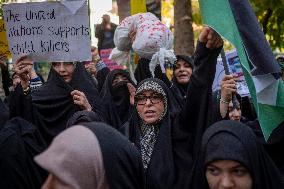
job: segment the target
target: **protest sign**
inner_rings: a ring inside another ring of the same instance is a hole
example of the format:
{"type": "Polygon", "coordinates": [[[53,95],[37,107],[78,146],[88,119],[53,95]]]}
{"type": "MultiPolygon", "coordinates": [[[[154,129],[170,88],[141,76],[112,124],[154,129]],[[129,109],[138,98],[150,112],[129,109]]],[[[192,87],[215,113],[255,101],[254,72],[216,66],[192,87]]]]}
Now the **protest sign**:
{"type": "Polygon", "coordinates": [[[240,59],[238,55],[236,50],[233,50],[233,51],[226,53],[226,56],[230,73],[237,76],[237,92],[242,96],[248,96],[249,94],[249,90],[246,81],[244,77],[243,71],[241,65],[240,59]]]}
{"type": "Polygon", "coordinates": [[[11,58],[11,54],[9,50],[8,41],[7,42],[6,32],[4,24],[4,20],[2,19],[0,19],[0,55],[3,56],[8,57],[6,58],[11,58]]]}
{"type": "MultiPolygon", "coordinates": [[[[246,82],[244,77],[243,70],[242,71],[240,60],[236,51],[237,50],[233,50],[226,53],[226,57],[229,69],[230,74],[236,75],[237,77],[237,91],[242,97],[247,96],[249,96],[249,90],[246,82]]],[[[220,90],[220,84],[223,78],[225,73],[223,63],[221,58],[218,58],[216,69],[215,78],[213,83],[212,88],[213,91],[220,90]]]]}
{"type": "Polygon", "coordinates": [[[104,49],[100,51],[100,56],[101,60],[105,63],[110,70],[119,69],[123,69],[123,66],[121,65],[119,65],[115,62],[109,59],[109,57],[112,51],[111,47],[110,49],[104,49]]]}
{"type": "Polygon", "coordinates": [[[29,54],[32,60],[37,61],[48,61],[52,62],[57,61],[63,61],[67,62],[72,61],[87,61],[91,60],[89,17],[88,14],[87,2],[83,0],[81,1],[44,2],[30,3],[23,3],[7,4],[3,6],[3,10],[5,23],[6,32],[9,43],[10,50],[13,56],[13,62],[19,56],[23,54],[29,54]]]}

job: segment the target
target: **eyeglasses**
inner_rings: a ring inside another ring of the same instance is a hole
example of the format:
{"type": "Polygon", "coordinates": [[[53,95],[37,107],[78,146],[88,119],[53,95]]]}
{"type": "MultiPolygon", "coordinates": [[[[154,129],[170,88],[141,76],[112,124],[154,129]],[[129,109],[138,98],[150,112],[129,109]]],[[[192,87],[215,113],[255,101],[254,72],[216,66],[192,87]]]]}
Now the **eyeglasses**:
{"type": "Polygon", "coordinates": [[[163,100],[163,96],[159,94],[154,94],[156,95],[146,96],[142,95],[138,96],[135,97],[135,101],[136,101],[138,105],[145,105],[147,101],[148,98],[152,104],[156,104],[162,101],[163,100]]]}

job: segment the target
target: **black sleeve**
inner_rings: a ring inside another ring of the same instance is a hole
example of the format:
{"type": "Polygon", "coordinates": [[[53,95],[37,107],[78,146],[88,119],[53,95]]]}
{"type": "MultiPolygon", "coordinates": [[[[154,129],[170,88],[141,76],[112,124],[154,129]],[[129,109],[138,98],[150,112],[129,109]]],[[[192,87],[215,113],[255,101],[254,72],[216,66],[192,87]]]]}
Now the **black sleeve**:
{"type": "Polygon", "coordinates": [[[8,67],[6,66],[1,66],[2,81],[3,87],[5,94],[5,96],[8,96],[10,92],[9,91],[9,87],[11,86],[12,80],[10,79],[9,70],[8,72],[8,67]]]}
{"type": "MultiPolygon", "coordinates": [[[[142,58],[140,58],[138,62],[138,64],[135,70],[134,75],[137,82],[138,83],[139,83],[145,79],[150,78],[152,78],[152,75],[150,71],[149,66],[150,60],[142,58]]],[[[159,65],[155,67],[155,78],[157,78],[161,80],[169,87],[170,87],[172,83],[170,82],[165,73],[162,73],[162,71],[159,65]]]]}
{"type": "Polygon", "coordinates": [[[30,92],[27,93],[29,94],[24,94],[22,87],[20,84],[18,84],[14,91],[10,94],[9,99],[9,103],[10,119],[14,117],[20,117],[30,122],[33,122],[32,105],[32,101],[30,92]]]}

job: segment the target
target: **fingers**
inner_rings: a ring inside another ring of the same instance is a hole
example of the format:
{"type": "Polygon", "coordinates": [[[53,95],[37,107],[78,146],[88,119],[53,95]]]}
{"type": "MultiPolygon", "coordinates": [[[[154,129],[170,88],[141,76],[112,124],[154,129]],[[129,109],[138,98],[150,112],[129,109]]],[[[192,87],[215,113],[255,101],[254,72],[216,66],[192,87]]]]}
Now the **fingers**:
{"type": "Polygon", "coordinates": [[[92,108],[87,99],[84,93],[80,91],[76,90],[75,90],[71,92],[71,96],[72,94],[74,104],[75,104],[79,106],[84,110],[88,111],[92,111],[92,108]]]}
{"type": "Polygon", "coordinates": [[[204,27],[202,31],[199,36],[199,41],[203,43],[207,42],[208,41],[207,37],[208,39],[208,35],[210,31],[210,28],[208,27],[204,27]]]}
{"type": "Polygon", "coordinates": [[[223,45],[223,41],[221,37],[214,31],[214,33],[210,34],[208,37],[208,41],[206,45],[207,48],[212,49],[218,48],[222,46],[223,45]]]}
{"type": "Polygon", "coordinates": [[[127,85],[130,95],[130,104],[133,105],[134,105],[134,99],[136,91],[136,89],[131,83],[127,83],[127,85]]]}

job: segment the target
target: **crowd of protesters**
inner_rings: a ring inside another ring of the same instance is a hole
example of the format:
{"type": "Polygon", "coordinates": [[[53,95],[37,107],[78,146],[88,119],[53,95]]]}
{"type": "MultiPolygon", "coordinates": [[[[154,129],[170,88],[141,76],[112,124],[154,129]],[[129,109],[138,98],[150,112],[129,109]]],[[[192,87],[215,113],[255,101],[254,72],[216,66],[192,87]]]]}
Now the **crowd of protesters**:
{"type": "Polygon", "coordinates": [[[269,142],[265,141],[250,97],[241,97],[237,92],[237,84],[235,75],[225,75],[221,83],[220,91],[212,93],[212,86],[215,74],[217,59],[223,46],[223,40],[215,31],[207,27],[202,30],[193,56],[177,55],[173,70],[173,76],[171,80],[156,66],[154,79],[149,71],[149,59],[139,59],[133,79],[127,70],[118,69],[110,71],[104,62],[100,60],[99,49],[115,47],[112,40],[116,26],[110,22],[109,16],[104,15],[102,25],[98,26],[96,34],[99,39],[98,49],[92,46],[92,62],[52,62],[48,78],[46,82],[33,68],[33,62],[26,54],[18,58],[13,66],[13,74],[11,79],[3,56],[1,59],[1,66],[3,86],[6,97],[0,104],[0,188],[9,189],[35,189],[41,187],[45,189],[141,189],[226,189],[284,189],[284,158],[281,152],[284,142],[284,125],[280,125],[272,134],[269,142]]]}

